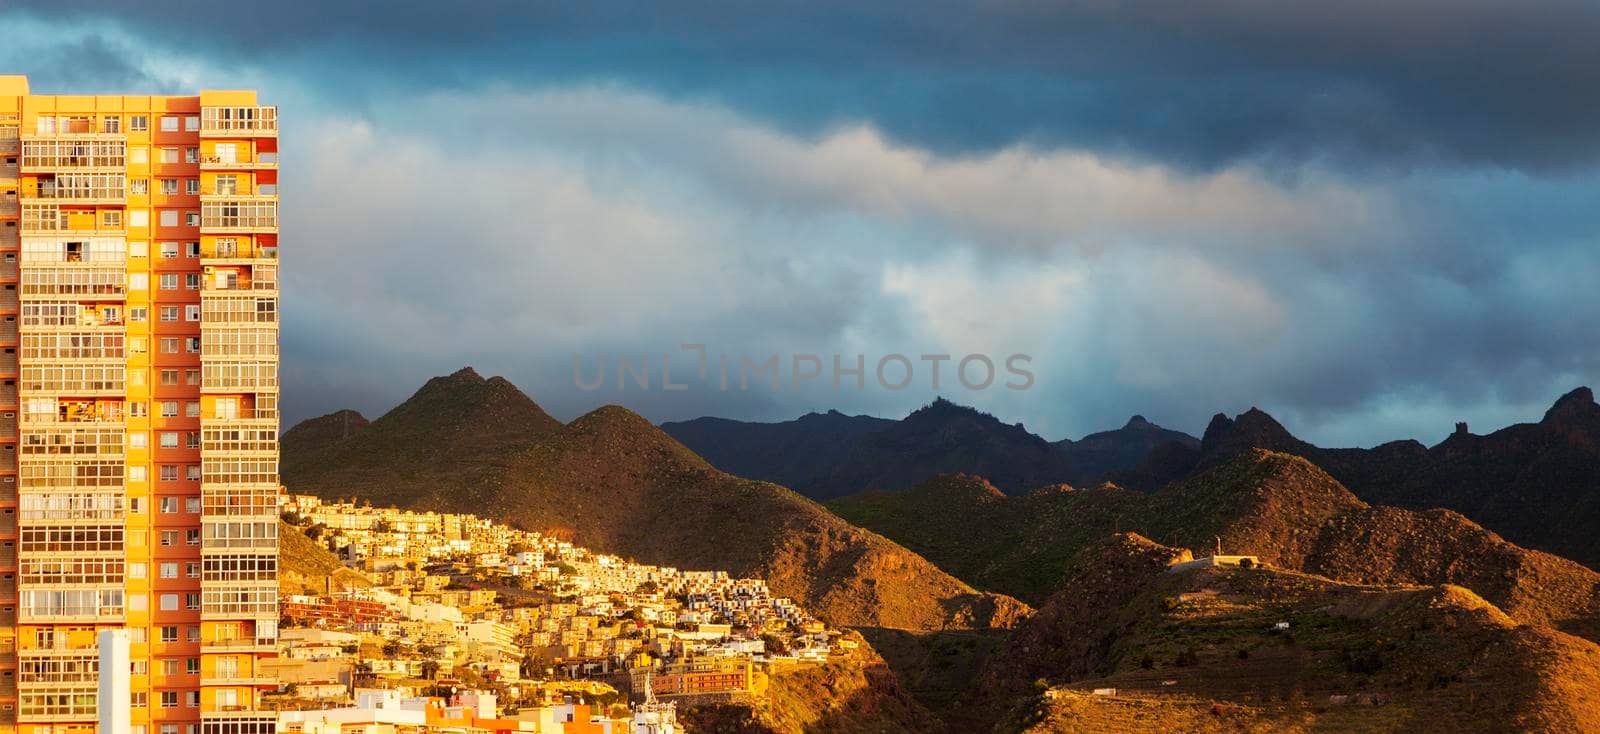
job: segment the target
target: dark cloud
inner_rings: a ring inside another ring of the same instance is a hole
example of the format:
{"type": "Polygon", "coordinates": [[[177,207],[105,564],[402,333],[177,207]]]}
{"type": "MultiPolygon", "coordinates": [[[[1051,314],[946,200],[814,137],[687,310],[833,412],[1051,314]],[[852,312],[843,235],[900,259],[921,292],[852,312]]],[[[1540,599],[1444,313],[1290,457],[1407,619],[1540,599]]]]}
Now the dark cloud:
{"type": "Polygon", "coordinates": [[[1261,405],[1314,441],[1369,444],[1398,437],[1435,438],[1463,418],[1479,429],[1535,417],[1556,394],[1600,376],[1600,354],[1586,337],[1598,319],[1600,102],[1600,6],[1585,1],[1195,2],[809,3],[787,8],[760,3],[122,3],[62,1],[0,6],[0,24],[28,22],[25,38],[0,59],[43,91],[178,88],[167,73],[209,86],[258,86],[285,110],[285,225],[284,412],[292,420],[350,405],[376,416],[426,380],[467,364],[510,377],[561,418],[620,401],[658,420],[708,414],[770,420],[828,407],[897,417],[931,398],[935,390],[582,392],[572,388],[571,355],[654,356],[688,340],[736,354],[1024,351],[1036,355],[1040,381],[1033,393],[939,391],[1059,439],[1119,424],[1133,411],[1197,433],[1211,413],[1261,405]]]}
{"type": "Polygon", "coordinates": [[[1592,167],[1600,155],[1600,34],[1600,6],[1586,0],[1418,0],[1414,2],[1286,3],[1273,0],[956,3],[672,3],[285,3],[111,2],[61,0],[16,5],[40,16],[83,22],[114,16],[138,32],[206,51],[225,63],[316,71],[327,93],[358,100],[362,93],[505,82],[620,80],[674,96],[711,98],[795,130],[814,133],[844,121],[871,120],[898,139],[951,151],[982,151],[1024,140],[1114,150],[1207,169],[1238,160],[1330,161],[1351,166],[1488,165],[1533,170],[1571,170],[1592,167]]]}

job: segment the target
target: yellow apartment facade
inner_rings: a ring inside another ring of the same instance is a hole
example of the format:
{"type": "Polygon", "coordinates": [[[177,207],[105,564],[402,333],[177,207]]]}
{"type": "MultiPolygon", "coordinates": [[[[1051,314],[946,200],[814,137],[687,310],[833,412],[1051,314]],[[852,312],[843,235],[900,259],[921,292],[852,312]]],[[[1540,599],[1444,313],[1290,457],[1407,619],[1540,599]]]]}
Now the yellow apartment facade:
{"type": "Polygon", "coordinates": [[[274,731],[273,715],[257,711],[259,694],[274,684],[257,666],[274,653],[277,633],[278,149],[276,107],[262,106],[250,91],[201,91],[196,96],[34,95],[25,77],[0,76],[0,731],[59,734],[96,731],[97,630],[126,627],[132,640],[132,718],[135,734],[256,734],[274,731]]]}

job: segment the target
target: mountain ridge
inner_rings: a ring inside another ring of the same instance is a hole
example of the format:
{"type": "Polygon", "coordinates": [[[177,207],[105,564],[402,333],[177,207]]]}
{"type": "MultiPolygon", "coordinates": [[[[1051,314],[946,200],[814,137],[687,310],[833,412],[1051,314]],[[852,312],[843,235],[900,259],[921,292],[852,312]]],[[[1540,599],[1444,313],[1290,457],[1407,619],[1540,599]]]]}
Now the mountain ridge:
{"type": "Polygon", "coordinates": [[[1134,468],[1155,447],[1171,442],[1197,449],[1199,439],[1158,426],[1137,414],[1121,427],[1052,443],[1028,431],[1022,424],[1008,424],[983,411],[939,397],[897,421],[861,415],[850,417],[836,411],[809,413],[794,420],[769,423],[737,421],[710,417],[661,424],[661,428],[727,472],[782,484],[815,499],[824,500],[871,489],[902,490],[939,473],[981,474],[1007,494],[1022,494],[1041,487],[1096,479],[1109,471],[1134,468]]]}
{"type": "Polygon", "coordinates": [[[531,529],[562,533],[589,547],[660,565],[721,570],[765,578],[776,594],[792,597],[821,618],[838,625],[920,629],[1007,627],[1031,610],[1012,598],[977,591],[891,541],[847,523],[815,503],[779,485],[743,479],[719,471],[645,419],[619,406],[600,407],[564,425],[552,418],[512,384],[500,378],[485,379],[469,369],[430,380],[409,399],[350,436],[316,449],[296,440],[297,451],[311,451],[285,460],[284,481],[289,490],[329,497],[356,496],[380,504],[478,514],[531,529]]]}

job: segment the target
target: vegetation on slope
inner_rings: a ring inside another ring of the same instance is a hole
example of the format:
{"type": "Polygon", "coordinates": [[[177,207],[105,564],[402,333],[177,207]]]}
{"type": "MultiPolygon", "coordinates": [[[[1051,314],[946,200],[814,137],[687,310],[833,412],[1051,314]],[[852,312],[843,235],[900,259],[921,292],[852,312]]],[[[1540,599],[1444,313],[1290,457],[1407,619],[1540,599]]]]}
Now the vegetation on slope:
{"type": "Polygon", "coordinates": [[[1600,704],[1583,688],[1600,678],[1600,646],[1551,629],[1519,624],[1474,593],[1456,586],[1379,587],[1341,583],[1322,577],[1272,569],[1205,569],[1169,574],[1165,565],[1186,555],[1136,536],[1118,535],[1090,547],[1071,566],[1066,587],[1015,633],[1007,650],[988,667],[971,699],[975,716],[971,731],[989,728],[980,721],[1000,720],[999,730],[1062,731],[1193,730],[1204,731],[1593,731],[1600,723],[1600,704]],[[1116,688],[1114,696],[1092,696],[1097,688],[1116,688]]]}
{"type": "Polygon", "coordinates": [[[279,521],[279,570],[278,575],[280,591],[287,594],[314,593],[325,593],[330,590],[370,587],[371,583],[362,575],[346,568],[327,548],[306,536],[300,528],[279,521]]]}
{"type": "Polygon", "coordinates": [[[1095,539],[1113,531],[1133,531],[1167,544],[1210,554],[1220,537],[1224,552],[1257,555],[1266,563],[1359,583],[1455,584],[1469,587],[1524,622],[1559,625],[1576,633],[1592,635],[1600,608],[1600,575],[1564,559],[1518,547],[1448,510],[1424,512],[1368,506],[1319,468],[1298,457],[1254,449],[1150,495],[1107,487],[1082,491],[1061,489],[1012,498],[998,496],[972,477],[943,478],[906,493],[864,495],[837,501],[829,506],[853,522],[882,533],[982,588],[996,589],[1038,604],[1058,587],[1068,561],[1095,539]]]}

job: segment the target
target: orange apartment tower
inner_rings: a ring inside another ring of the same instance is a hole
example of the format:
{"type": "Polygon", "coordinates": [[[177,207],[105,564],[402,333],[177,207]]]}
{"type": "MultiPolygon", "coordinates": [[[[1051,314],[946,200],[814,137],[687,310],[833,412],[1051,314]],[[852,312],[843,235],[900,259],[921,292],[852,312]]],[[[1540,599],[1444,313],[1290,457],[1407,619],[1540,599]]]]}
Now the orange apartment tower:
{"type": "Polygon", "coordinates": [[[260,692],[274,686],[257,665],[274,654],[277,634],[278,150],[276,111],[248,91],[202,91],[196,96],[82,96],[30,94],[26,77],[0,76],[0,731],[58,734],[95,731],[98,714],[96,632],[110,627],[130,630],[133,734],[255,734],[275,730],[273,715],[257,711],[260,692]]]}

